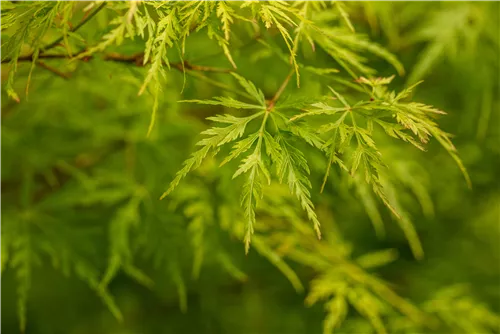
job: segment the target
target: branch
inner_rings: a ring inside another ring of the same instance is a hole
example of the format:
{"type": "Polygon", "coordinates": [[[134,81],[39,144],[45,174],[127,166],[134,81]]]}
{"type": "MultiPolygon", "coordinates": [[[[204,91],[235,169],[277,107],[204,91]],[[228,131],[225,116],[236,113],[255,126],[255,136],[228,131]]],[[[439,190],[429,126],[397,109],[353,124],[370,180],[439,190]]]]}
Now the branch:
{"type": "MultiPolygon", "coordinates": [[[[38,59],[63,59],[68,58],[68,56],[63,54],[42,54],[38,56],[38,59]]],[[[33,61],[33,56],[31,53],[30,55],[22,56],[18,58],[18,62],[29,62],[33,61]]],[[[8,63],[12,60],[9,58],[1,60],[1,63],[8,63]]]]}
{"type": "MultiPolygon", "coordinates": [[[[106,6],[106,2],[104,2],[98,6],[95,10],[81,20],[81,22],[79,23],[71,29],[70,30],[71,33],[75,32],[79,29],[91,19],[100,11],[106,6]]],[[[64,36],[60,36],[60,37],[47,45],[40,50],[40,54],[41,53],[48,51],[48,50],[53,48],[59,44],[64,38],[64,36]]]]}
{"type": "MultiPolygon", "coordinates": [[[[212,67],[192,64],[187,61],[175,63],[170,63],[169,65],[181,71],[187,70],[205,72],[213,72],[228,73],[233,72],[233,69],[212,67]]],[[[144,66],[145,64],[143,63],[144,55],[143,53],[139,53],[134,55],[124,55],[115,53],[111,53],[104,56],[104,60],[119,62],[130,63],[134,63],[138,66],[144,66]]]]}
{"type": "Polygon", "coordinates": [[[274,106],[287,86],[295,71],[292,69],[273,97],[269,102],[268,106],[266,110],[269,111],[271,111],[274,106]]]}
{"type": "MultiPolygon", "coordinates": [[[[211,72],[228,73],[233,72],[233,69],[212,67],[192,64],[187,61],[175,63],[170,63],[169,65],[181,71],[187,70],[188,71],[211,72]]],[[[115,53],[110,53],[103,56],[104,61],[110,61],[126,63],[132,63],[136,65],[141,67],[147,64],[143,64],[144,54],[140,53],[132,55],[126,55],[115,53]]],[[[43,54],[39,55],[38,59],[73,59],[64,54],[43,54]]],[[[18,62],[31,62],[33,59],[33,55],[27,55],[18,58],[18,62]]],[[[93,56],[88,56],[90,57],[85,57],[79,60],[87,61],[93,58],[93,56]]],[[[11,59],[6,59],[1,61],[4,63],[8,63],[11,59]]],[[[85,51],[84,49],[75,55],[75,56],[85,51]]]]}
{"type": "Polygon", "coordinates": [[[67,80],[70,78],[70,74],[65,73],[60,71],[59,70],[48,65],[41,61],[37,61],[37,65],[63,78],[63,79],[67,80]]]}
{"type": "MultiPolygon", "coordinates": [[[[115,53],[104,54],[103,60],[108,61],[118,62],[125,63],[133,63],[137,66],[141,67],[145,65],[143,62],[144,58],[144,53],[139,53],[132,55],[126,55],[115,53]]],[[[90,57],[86,59],[93,58],[93,56],[88,56],[90,57]]]]}
{"type": "MultiPolygon", "coordinates": [[[[184,61],[184,68],[187,70],[197,71],[206,72],[214,72],[227,73],[234,72],[234,69],[220,68],[205,66],[191,64],[187,61],[184,61]]],[[[181,71],[182,69],[182,63],[178,63],[174,65],[178,67],[181,71]]]]}

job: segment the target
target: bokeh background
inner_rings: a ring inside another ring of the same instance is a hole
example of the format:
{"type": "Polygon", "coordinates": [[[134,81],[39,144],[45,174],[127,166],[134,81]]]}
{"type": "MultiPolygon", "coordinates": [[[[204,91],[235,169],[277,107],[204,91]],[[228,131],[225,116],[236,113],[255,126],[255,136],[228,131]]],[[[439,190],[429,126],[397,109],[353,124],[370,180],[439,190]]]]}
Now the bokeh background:
{"type": "MultiPolygon", "coordinates": [[[[46,60],[46,65],[72,74],[69,80],[37,65],[32,75],[29,95],[24,94],[30,63],[20,62],[15,86],[22,102],[16,103],[2,89],[2,165],[2,332],[19,332],[18,297],[27,294],[27,332],[45,334],[111,333],[116,334],[161,333],[321,333],[324,305],[304,306],[305,293],[297,293],[283,274],[254,249],[245,257],[243,244],[220,228],[217,220],[206,222],[203,241],[193,245],[190,230],[197,210],[210,213],[211,207],[186,209],[182,197],[197,192],[201,206],[216,202],[221,191],[237,198],[239,189],[231,190],[230,173],[216,167],[216,162],[208,163],[178,188],[185,189],[172,199],[158,200],[207,125],[204,118],[219,112],[216,108],[176,103],[180,99],[201,98],[230,94],[194,76],[187,76],[184,89],[182,72],[171,70],[164,88],[155,129],[148,139],[146,135],[153,101],[149,95],[136,96],[146,69],[128,64],[105,61],[97,57],[87,62],[69,62],[60,59],[46,60]],[[131,261],[149,277],[120,270],[108,286],[124,319],[120,322],[91,287],[96,285],[107,265],[110,249],[124,247],[111,236],[121,232],[131,245],[121,262],[131,261]],[[8,256],[12,249],[23,249],[19,256],[29,257],[28,292],[16,280],[17,271],[10,268],[17,255],[8,256]],[[195,250],[203,243],[204,261],[197,278],[191,274],[195,250]],[[134,201],[139,197],[142,203],[138,209],[134,201]]],[[[418,152],[407,145],[384,145],[384,154],[394,161],[395,171],[422,194],[419,199],[404,193],[400,199],[420,237],[425,255],[421,261],[414,258],[403,234],[384,207],[378,205],[387,230],[385,238],[377,238],[358,193],[343,179],[334,175],[324,193],[313,195],[323,222],[334,227],[344,244],[352,247],[354,255],[387,248],[397,249],[398,259],[375,271],[401,294],[419,305],[433,299],[442,300],[445,289],[459,287],[476,302],[498,314],[500,307],[500,151],[499,75],[500,7],[498,2],[353,2],[345,5],[356,28],[395,54],[404,65],[407,74],[395,78],[390,88],[398,89],[423,79],[412,98],[448,112],[438,120],[441,128],[454,135],[454,142],[473,182],[469,190],[455,163],[439,145],[432,140],[426,152],[418,152]]],[[[260,86],[267,96],[271,96],[288,72],[287,65],[274,59],[272,52],[243,34],[233,41],[232,52],[240,73],[260,86]]],[[[186,46],[186,58],[199,65],[229,67],[218,46],[201,32],[192,34],[186,46]]],[[[89,45],[95,44],[106,30],[112,11],[103,11],[78,32],[89,45]]],[[[328,82],[304,74],[300,94],[316,96],[328,82]]],[[[354,311],[339,332],[344,333],[371,333],[354,311]]],[[[324,166],[318,155],[311,154],[313,187],[318,190],[324,166]]],[[[452,321],[469,318],[476,306],[448,311],[452,321]]],[[[291,263],[306,287],[314,274],[310,269],[291,263]]],[[[373,57],[370,61],[382,76],[395,72],[388,64],[373,57]]],[[[132,54],[143,47],[140,40],[126,42],[118,51],[132,54]]],[[[319,52],[312,60],[329,68],[338,66],[319,52]]],[[[7,78],[8,66],[2,63],[2,86],[7,78]]],[[[226,74],[209,75],[224,83],[226,74]]],[[[285,94],[299,94],[292,85],[285,94]]],[[[9,39],[9,32],[2,30],[2,40],[9,39]]],[[[47,41],[59,32],[48,32],[47,41]]],[[[464,324],[462,332],[471,333],[464,324]]]]}

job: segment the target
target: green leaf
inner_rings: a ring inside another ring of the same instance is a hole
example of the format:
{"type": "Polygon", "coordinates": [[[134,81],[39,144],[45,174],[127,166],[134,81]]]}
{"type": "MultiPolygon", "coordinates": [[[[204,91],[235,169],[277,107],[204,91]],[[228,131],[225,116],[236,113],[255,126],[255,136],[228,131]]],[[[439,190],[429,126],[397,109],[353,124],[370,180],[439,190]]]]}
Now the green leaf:
{"type": "Polygon", "coordinates": [[[258,102],[260,106],[265,108],[266,107],[264,95],[260,89],[257,89],[253,83],[247,80],[241,76],[233,72],[232,71],[231,75],[236,78],[239,83],[245,90],[248,94],[254,98],[256,102],[258,102]]]}
{"type": "Polygon", "coordinates": [[[177,172],[176,176],[169,186],[166,192],[164,192],[160,199],[162,199],[170,194],[184,177],[191,171],[199,167],[210,151],[211,151],[220,146],[240,138],[244,133],[249,122],[262,115],[265,112],[260,112],[250,116],[241,118],[230,115],[220,115],[213,117],[209,117],[209,119],[215,122],[225,123],[230,125],[222,128],[218,127],[211,128],[200,133],[210,137],[201,140],[195,145],[203,147],[191,154],[191,157],[186,160],[182,169],[177,172]]]}
{"type": "MultiPolygon", "coordinates": [[[[276,135],[275,144],[279,148],[280,152],[276,159],[277,175],[282,183],[285,179],[289,187],[291,193],[295,195],[301,204],[302,209],[306,212],[309,219],[312,223],[319,239],[321,236],[320,223],[315,212],[313,203],[310,198],[310,192],[311,184],[308,178],[310,171],[303,153],[285,140],[282,135],[276,135]]],[[[270,142],[272,137],[269,137],[270,142]]]]}

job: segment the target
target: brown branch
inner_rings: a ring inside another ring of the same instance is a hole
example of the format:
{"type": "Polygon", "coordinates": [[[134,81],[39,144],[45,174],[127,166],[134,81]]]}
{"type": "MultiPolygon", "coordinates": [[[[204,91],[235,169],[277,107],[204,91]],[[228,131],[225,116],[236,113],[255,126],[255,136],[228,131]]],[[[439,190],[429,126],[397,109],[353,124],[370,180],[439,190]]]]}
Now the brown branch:
{"type": "MultiPolygon", "coordinates": [[[[38,59],[63,59],[68,58],[67,55],[61,54],[44,54],[38,56],[38,59]]],[[[25,55],[27,56],[22,56],[18,58],[18,62],[29,62],[33,61],[33,55],[25,55]]],[[[4,63],[8,63],[12,60],[9,58],[5,59],[4,59],[0,62],[4,63]]]]}
{"type": "MultiPolygon", "coordinates": [[[[44,47],[40,49],[37,59],[65,59],[69,56],[62,54],[43,54],[47,51],[53,48],[59,44],[64,38],[64,36],[61,36],[55,40],[44,47]]],[[[102,2],[93,12],[86,14],[82,20],[75,26],[70,29],[70,32],[75,32],[79,29],[85,24],[100,11],[106,6],[106,2],[102,2]]],[[[32,62],[34,59],[34,54],[32,54],[20,57],[16,60],[19,62],[26,61],[32,62]]],[[[58,70],[52,68],[49,70],[55,73],[68,79],[68,75],[58,71],[58,70]]],[[[1,63],[10,63],[12,59],[6,58],[1,61],[1,63]]],[[[43,68],[49,69],[44,63],[39,63],[43,68]]]]}
{"type": "MultiPolygon", "coordinates": [[[[191,64],[186,61],[184,61],[184,68],[187,70],[197,71],[206,72],[212,72],[229,73],[235,71],[232,69],[224,68],[220,68],[205,66],[191,64]]],[[[176,66],[180,66],[182,70],[182,64],[177,64],[176,66]]]]}
{"type": "MultiPolygon", "coordinates": [[[[234,71],[233,69],[212,67],[192,64],[187,61],[175,63],[170,63],[169,65],[181,71],[191,71],[210,72],[229,73],[234,71]]],[[[110,53],[103,56],[104,61],[110,61],[126,63],[132,63],[136,65],[141,67],[147,64],[143,64],[144,57],[144,53],[139,53],[132,55],[126,55],[115,53],[110,53]]],[[[73,59],[64,54],[43,54],[38,57],[38,59],[73,59]]],[[[27,55],[18,58],[18,62],[30,62],[34,59],[32,55],[27,55]]],[[[94,57],[89,55],[89,57],[85,57],[79,60],[88,61],[94,57]]],[[[7,59],[2,61],[2,63],[6,63],[11,60],[7,59]]],[[[75,56],[85,51],[83,50],[78,53],[75,56]]]]}
{"type": "Polygon", "coordinates": [[[66,80],[68,80],[69,79],[71,75],[60,71],[59,70],[48,65],[41,61],[37,61],[37,65],[61,77],[66,80]]]}
{"type": "MultiPolygon", "coordinates": [[[[189,72],[208,72],[229,73],[234,71],[232,69],[211,67],[191,64],[187,61],[168,64],[172,67],[182,72],[186,71],[189,72]]],[[[140,53],[132,55],[124,55],[116,53],[105,54],[103,58],[106,61],[110,61],[126,63],[132,63],[140,67],[144,66],[144,54],[140,53]]],[[[50,66],[39,60],[37,60],[36,64],[64,79],[67,80],[71,77],[71,73],[65,73],[55,68],[50,66]]],[[[56,54],[54,55],[40,55],[38,59],[74,59],[62,54],[56,54]]],[[[21,57],[17,61],[21,61],[32,62],[32,54],[27,56],[21,57]]],[[[78,60],[87,62],[93,58],[93,56],[88,56],[78,60]]],[[[78,53],[85,52],[83,50],[78,53]]]]}
{"type": "MultiPolygon", "coordinates": [[[[145,65],[143,62],[144,58],[144,54],[143,53],[139,53],[132,55],[124,55],[116,53],[111,53],[104,55],[103,59],[106,61],[120,62],[123,63],[134,63],[135,65],[140,67],[145,65]]],[[[90,58],[92,57],[91,55],[90,58]]]]}
{"type": "MultiPolygon", "coordinates": [[[[211,72],[228,73],[233,72],[233,69],[212,67],[192,64],[187,61],[182,62],[170,63],[169,65],[181,71],[190,71],[211,72]]],[[[104,60],[119,62],[130,63],[135,63],[136,66],[144,66],[144,54],[140,53],[133,55],[123,55],[115,53],[111,53],[104,56],[104,60]]]]}
{"type": "Polygon", "coordinates": [[[271,100],[269,101],[268,106],[266,110],[269,111],[271,111],[274,107],[276,103],[285,89],[293,76],[294,70],[292,69],[271,100]]]}
{"type": "MultiPolygon", "coordinates": [[[[83,19],[75,26],[70,30],[71,33],[75,32],[79,29],[85,24],[100,11],[106,6],[106,2],[104,2],[98,6],[92,13],[85,15],[83,19]]],[[[48,50],[53,48],[59,44],[64,38],[64,36],[60,36],[60,37],[47,45],[40,50],[40,53],[46,52],[48,50]]]]}
{"type": "MultiPolygon", "coordinates": [[[[57,46],[64,39],[64,35],[63,35],[47,45],[41,48],[39,53],[38,59],[51,58],[69,58],[65,55],[51,55],[43,54],[47,51],[57,46]]],[[[71,33],[75,32],[79,29],[84,25],[106,6],[106,2],[101,3],[93,12],[87,13],[81,21],[76,25],[70,29],[71,33]]],[[[31,54],[18,58],[18,61],[33,61],[34,56],[35,55],[31,54]]],[[[8,58],[9,59],[3,59],[1,63],[8,63],[12,60],[8,58]]]]}

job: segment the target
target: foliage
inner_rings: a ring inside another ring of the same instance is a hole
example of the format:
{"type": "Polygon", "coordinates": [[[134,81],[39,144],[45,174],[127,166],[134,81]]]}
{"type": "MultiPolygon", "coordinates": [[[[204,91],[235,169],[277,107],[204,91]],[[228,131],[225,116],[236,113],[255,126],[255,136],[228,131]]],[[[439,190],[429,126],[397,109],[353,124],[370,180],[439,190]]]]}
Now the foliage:
{"type": "Polygon", "coordinates": [[[498,59],[498,4],[483,3],[352,3],[311,1],[61,2],[2,2],[2,145],[2,261],[3,287],[16,293],[3,298],[7,306],[16,303],[17,318],[4,312],[5,329],[17,325],[22,332],[64,332],[79,325],[75,332],[103,331],[178,332],[177,322],[195,332],[315,332],[322,326],[324,333],[483,333],[499,331],[498,292],[485,292],[498,278],[499,268],[492,237],[463,264],[453,262],[454,250],[468,240],[470,248],[494,229],[498,158],[497,131],[488,124],[497,117],[498,59]],[[176,317],[168,324],[163,316],[149,314],[149,325],[134,323],[134,313],[150,304],[160,308],[170,304],[175,298],[181,313],[194,314],[188,323],[176,317]],[[195,300],[217,300],[233,287],[250,289],[248,311],[223,310],[195,300]],[[281,287],[284,277],[299,294],[306,290],[305,302],[311,309],[266,295],[264,285],[281,287]],[[109,312],[99,316],[94,305],[84,312],[90,317],[110,319],[100,326],[72,314],[68,305],[82,301],[89,305],[98,298],[109,312]],[[68,293],[77,291],[58,313],[47,314],[39,301],[68,293]],[[291,318],[282,310],[298,306],[304,328],[266,325],[269,316],[282,324],[291,318]],[[482,194],[494,204],[477,207],[475,194],[482,194]],[[55,271],[69,278],[59,287],[52,283],[55,271]],[[449,97],[457,93],[471,98],[463,104],[449,97]],[[269,315],[256,312],[265,305],[275,305],[269,315]],[[97,298],[84,293],[78,282],[83,282],[97,298]],[[461,125],[474,118],[475,132],[461,125]],[[466,69],[470,63],[479,63],[477,73],[466,69]],[[479,87],[469,89],[467,74],[479,87]],[[448,73],[463,77],[450,83],[448,73]],[[207,311],[216,321],[205,324],[207,311]],[[458,134],[457,147],[452,142],[452,134],[458,134]]]}

